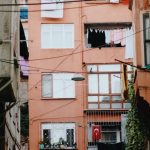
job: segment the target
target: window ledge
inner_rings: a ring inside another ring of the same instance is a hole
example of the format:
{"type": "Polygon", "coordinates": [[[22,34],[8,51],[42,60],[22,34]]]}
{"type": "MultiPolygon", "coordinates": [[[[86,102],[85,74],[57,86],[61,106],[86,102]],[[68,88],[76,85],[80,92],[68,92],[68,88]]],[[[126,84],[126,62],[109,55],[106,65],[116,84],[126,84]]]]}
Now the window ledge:
{"type": "Polygon", "coordinates": [[[76,148],[43,148],[39,150],[61,150],[59,149],[66,150],[79,150],[76,148]]]}
{"type": "Polygon", "coordinates": [[[41,98],[41,100],[76,100],[76,98],[41,98]]]}
{"type": "Polygon", "coordinates": [[[89,2],[88,0],[87,2],[85,1],[86,4],[103,4],[101,5],[108,4],[120,4],[120,1],[119,3],[107,2],[103,2],[96,0],[91,1],[89,2]]]}

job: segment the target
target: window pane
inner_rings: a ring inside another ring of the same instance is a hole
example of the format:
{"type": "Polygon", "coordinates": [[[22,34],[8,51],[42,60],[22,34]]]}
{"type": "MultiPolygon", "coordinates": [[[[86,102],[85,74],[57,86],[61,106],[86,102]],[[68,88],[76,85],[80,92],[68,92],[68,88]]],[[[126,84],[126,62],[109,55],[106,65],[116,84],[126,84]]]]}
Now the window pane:
{"type": "Polygon", "coordinates": [[[100,108],[110,109],[110,104],[100,104],[100,108]]]}
{"type": "Polygon", "coordinates": [[[110,96],[100,96],[100,102],[110,102],[110,96]]]}
{"type": "Polygon", "coordinates": [[[52,75],[50,74],[46,74],[48,75],[42,75],[42,97],[49,98],[47,97],[52,97],[52,75]]]}
{"type": "Polygon", "coordinates": [[[52,42],[51,40],[52,44],[52,47],[55,48],[63,48],[63,37],[62,32],[58,31],[54,31],[56,30],[52,31],[52,42]]]}
{"type": "Polygon", "coordinates": [[[88,104],[88,108],[91,109],[98,109],[98,104],[88,104]]]}
{"type": "Polygon", "coordinates": [[[102,72],[109,72],[116,71],[120,71],[120,65],[118,64],[113,64],[111,65],[99,65],[98,70],[102,72]]]}
{"type": "Polygon", "coordinates": [[[70,32],[66,31],[66,32],[63,39],[64,39],[63,43],[63,47],[66,48],[73,48],[74,47],[73,44],[73,39],[72,35],[73,37],[72,32],[70,32]]]}
{"type": "Polygon", "coordinates": [[[74,46],[74,25],[72,24],[42,24],[41,27],[41,47],[44,48],[73,48],[74,46]]]}
{"type": "Polygon", "coordinates": [[[104,142],[113,143],[114,141],[114,144],[117,140],[116,132],[102,132],[102,141],[104,142]]]}
{"type": "Polygon", "coordinates": [[[98,93],[98,75],[94,74],[89,74],[88,77],[88,89],[90,94],[98,93]]]}
{"type": "Polygon", "coordinates": [[[123,109],[124,108],[128,109],[131,108],[131,103],[124,103],[123,105],[123,109]]]}
{"type": "Polygon", "coordinates": [[[115,108],[113,109],[118,108],[122,108],[122,104],[120,103],[112,103],[112,108],[115,108]]]}
{"type": "Polygon", "coordinates": [[[149,17],[146,17],[145,20],[145,26],[146,30],[145,31],[146,35],[145,33],[146,39],[146,40],[150,39],[150,28],[149,30],[150,22],[149,17]]]}
{"type": "Polygon", "coordinates": [[[111,77],[111,93],[121,93],[121,83],[120,74],[112,74],[111,77]]]}
{"type": "Polygon", "coordinates": [[[103,75],[99,75],[99,92],[102,93],[109,93],[109,81],[107,73],[106,76],[104,73],[103,75]]]}
{"type": "Polygon", "coordinates": [[[150,43],[146,43],[146,55],[145,53],[146,59],[145,57],[146,61],[146,65],[150,65],[150,43]]]}
{"type": "Polygon", "coordinates": [[[88,102],[98,102],[98,96],[88,96],[88,102]]]}
{"type": "Polygon", "coordinates": [[[87,68],[88,72],[97,72],[97,65],[88,65],[87,68]]]}
{"type": "Polygon", "coordinates": [[[75,96],[75,82],[71,80],[71,79],[73,75],[74,74],[68,73],[54,73],[53,76],[54,76],[53,79],[53,92],[54,98],[74,98],[75,96]]]}
{"type": "Polygon", "coordinates": [[[112,96],[112,101],[118,101],[122,100],[121,96],[112,96]]]}

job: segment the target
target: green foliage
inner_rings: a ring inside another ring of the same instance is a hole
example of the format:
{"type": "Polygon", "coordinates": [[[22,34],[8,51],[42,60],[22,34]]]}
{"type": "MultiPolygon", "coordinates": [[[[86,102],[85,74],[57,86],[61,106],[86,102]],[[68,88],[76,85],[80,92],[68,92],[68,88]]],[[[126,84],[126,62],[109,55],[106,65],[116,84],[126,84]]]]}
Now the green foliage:
{"type": "Polygon", "coordinates": [[[128,113],[128,119],[126,127],[127,135],[127,141],[126,150],[144,150],[145,148],[144,149],[145,141],[145,135],[143,131],[142,130],[142,126],[141,122],[139,118],[137,104],[136,105],[136,100],[134,86],[133,81],[134,83],[134,77],[132,73],[131,80],[129,83],[128,92],[129,96],[129,100],[131,104],[131,108],[128,113]]]}
{"type": "Polygon", "coordinates": [[[145,140],[144,140],[145,138],[144,134],[141,129],[141,125],[140,121],[138,117],[138,112],[136,107],[134,106],[133,105],[131,109],[128,113],[128,119],[126,128],[127,130],[127,143],[126,150],[144,150],[144,146],[145,140]]]}

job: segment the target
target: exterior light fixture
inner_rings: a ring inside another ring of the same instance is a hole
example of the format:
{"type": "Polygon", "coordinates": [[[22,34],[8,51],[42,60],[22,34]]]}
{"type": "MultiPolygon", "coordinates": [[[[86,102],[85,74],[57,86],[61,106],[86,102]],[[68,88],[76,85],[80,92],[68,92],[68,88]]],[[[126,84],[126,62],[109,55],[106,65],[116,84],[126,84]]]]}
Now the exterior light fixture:
{"type": "Polygon", "coordinates": [[[76,81],[82,81],[86,79],[80,74],[77,73],[75,74],[74,75],[71,79],[71,80],[76,81]]]}

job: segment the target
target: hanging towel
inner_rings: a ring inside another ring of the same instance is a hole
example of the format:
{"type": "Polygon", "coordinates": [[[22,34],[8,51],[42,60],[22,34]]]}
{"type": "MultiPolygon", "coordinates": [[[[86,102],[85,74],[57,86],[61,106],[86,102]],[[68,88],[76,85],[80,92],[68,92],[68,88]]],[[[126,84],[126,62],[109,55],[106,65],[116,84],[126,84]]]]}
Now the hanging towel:
{"type": "Polygon", "coordinates": [[[121,46],[125,46],[126,42],[126,38],[125,40],[126,34],[126,29],[122,29],[123,35],[121,42],[121,46]]]}
{"type": "Polygon", "coordinates": [[[134,40],[133,29],[132,28],[130,29],[126,29],[126,40],[125,53],[125,59],[133,58],[134,46],[134,40]]]}
{"type": "Polygon", "coordinates": [[[114,44],[118,44],[122,42],[121,41],[123,37],[123,33],[121,29],[116,29],[118,30],[114,30],[114,44]]]}
{"type": "Polygon", "coordinates": [[[22,73],[23,76],[28,76],[29,74],[29,70],[28,72],[29,68],[29,63],[28,65],[29,62],[22,57],[20,55],[20,69],[22,73]]]}
{"type": "Polygon", "coordinates": [[[105,39],[106,44],[110,44],[110,30],[105,30],[105,31],[106,41],[105,39]]]}

